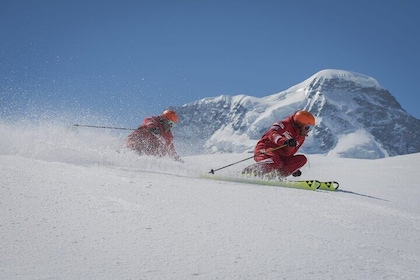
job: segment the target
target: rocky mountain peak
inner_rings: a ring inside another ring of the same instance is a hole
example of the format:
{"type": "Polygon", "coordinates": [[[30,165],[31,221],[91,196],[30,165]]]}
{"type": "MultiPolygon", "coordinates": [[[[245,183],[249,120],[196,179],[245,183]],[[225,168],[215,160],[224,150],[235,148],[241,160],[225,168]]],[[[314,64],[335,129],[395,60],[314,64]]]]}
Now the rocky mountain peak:
{"type": "Polygon", "coordinates": [[[317,118],[317,125],[308,137],[302,149],[306,153],[328,154],[344,157],[367,158],[378,158],[416,152],[420,151],[419,135],[420,131],[420,120],[414,118],[406,113],[395,98],[372,77],[348,71],[327,69],[319,72],[302,82],[284,91],[261,98],[243,95],[231,96],[225,95],[199,100],[174,109],[179,113],[181,121],[174,131],[176,143],[185,153],[245,152],[252,151],[258,139],[276,121],[282,119],[298,110],[308,110],[317,118]]]}

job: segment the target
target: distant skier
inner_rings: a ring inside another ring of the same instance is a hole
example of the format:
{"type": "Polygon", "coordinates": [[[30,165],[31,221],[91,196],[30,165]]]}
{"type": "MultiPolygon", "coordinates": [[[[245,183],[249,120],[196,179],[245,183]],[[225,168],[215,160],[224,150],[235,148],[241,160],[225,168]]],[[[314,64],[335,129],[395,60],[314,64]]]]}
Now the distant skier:
{"type": "Polygon", "coordinates": [[[167,156],[182,162],[182,160],[176,151],[173,142],[173,136],[171,129],[178,121],[178,116],[174,110],[165,110],[161,115],[146,117],[141,125],[126,138],[126,146],[142,155],[148,155],[160,157],[167,156]]]}
{"type": "Polygon", "coordinates": [[[302,174],[300,168],[306,164],[307,159],[303,154],[295,155],[304,142],[306,137],[315,124],[315,117],[307,111],[301,110],[289,116],[284,120],[274,123],[258,142],[254,151],[254,158],[257,163],[247,167],[243,171],[244,174],[251,174],[262,177],[269,175],[277,177],[286,177],[290,175],[297,177],[302,174]]]}

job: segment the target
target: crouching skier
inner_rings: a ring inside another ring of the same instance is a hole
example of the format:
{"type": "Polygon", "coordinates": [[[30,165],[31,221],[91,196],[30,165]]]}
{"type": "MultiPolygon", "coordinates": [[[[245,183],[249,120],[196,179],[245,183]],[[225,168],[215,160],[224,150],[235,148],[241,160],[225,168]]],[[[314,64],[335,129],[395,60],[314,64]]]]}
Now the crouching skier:
{"type": "Polygon", "coordinates": [[[266,133],[261,137],[256,146],[254,152],[254,158],[257,163],[245,168],[242,173],[244,174],[262,177],[286,177],[290,175],[297,177],[302,174],[300,168],[306,164],[307,159],[303,154],[295,155],[304,142],[306,137],[315,124],[315,117],[307,111],[301,110],[289,116],[284,120],[274,123],[266,133]]]}
{"type": "Polygon", "coordinates": [[[146,117],[141,125],[126,138],[126,146],[131,149],[134,150],[141,155],[147,155],[161,157],[168,156],[178,161],[183,162],[179,155],[176,152],[173,142],[173,135],[171,131],[172,127],[178,122],[178,116],[174,110],[165,110],[161,115],[146,117]]]}

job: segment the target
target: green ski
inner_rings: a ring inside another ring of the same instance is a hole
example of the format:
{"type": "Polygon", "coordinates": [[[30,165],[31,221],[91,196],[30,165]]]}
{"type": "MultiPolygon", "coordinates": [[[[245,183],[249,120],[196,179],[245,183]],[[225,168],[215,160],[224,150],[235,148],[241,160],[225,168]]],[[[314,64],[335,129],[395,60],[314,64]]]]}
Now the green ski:
{"type": "Polygon", "coordinates": [[[241,183],[260,185],[279,187],[284,187],[300,189],[315,190],[319,188],[321,184],[321,182],[314,180],[289,181],[271,180],[266,180],[257,178],[235,177],[223,176],[207,174],[203,174],[199,176],[202,178],[216,180],[221,181],[241,183]]]}
{"type": "Polygon", "coordinates": [[[328,181],[323,182],[316,180],[300,180],[292,181],[284,180],[286,181],[276,180],[269,180],[258,178],[244,177],[224,176],[209,174],[201,174],[200,177],[206,179],[229,182],[244,183],[249,184],[279,187],[295,188],[298,189],[315,190],[319,189],[322,190],[335,191],[339,187],[339,183],[335,181],[328,181]]]}
{"type": "Polygon", "coordinates": [[[324,190],[334,191],[338,189],[339,185],[339,183],[335,181],[322,181],[321,180],[319,189],[324,190]]]}

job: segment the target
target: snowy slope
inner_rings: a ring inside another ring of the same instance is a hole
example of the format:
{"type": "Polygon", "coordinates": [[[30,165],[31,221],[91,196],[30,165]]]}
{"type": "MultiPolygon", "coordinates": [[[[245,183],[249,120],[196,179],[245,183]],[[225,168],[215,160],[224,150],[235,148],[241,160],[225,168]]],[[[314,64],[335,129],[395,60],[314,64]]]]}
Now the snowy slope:
{"type": "MultiPolygon", "coordinates": [[[[0,124],[0,233],[0,279],[418,279],[420,272],[420,189],[417,185],[416,174],[420,153],[375,160],[347,159],[332,156],[310,155],[308,164],[303,170],[303,178],[333,179],[340,180],[341,188],[339,192],[311,191],[220,182],[198,178],[199,174],[245,158],[250,154],[224,154],[202,155],[184,157],[185,163],[179,164],[167,159],[143,158],[123,149],[121,135],[91,130],[74,130],[54,125],[45,125],[25,127],[0,124]]],[[[235,173],[251,162],[247,161],[222,170],[220,174],[235,173]]]]}

